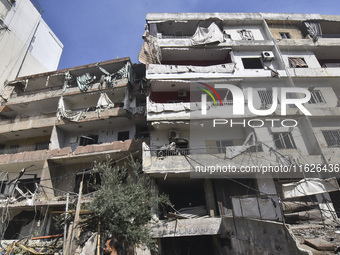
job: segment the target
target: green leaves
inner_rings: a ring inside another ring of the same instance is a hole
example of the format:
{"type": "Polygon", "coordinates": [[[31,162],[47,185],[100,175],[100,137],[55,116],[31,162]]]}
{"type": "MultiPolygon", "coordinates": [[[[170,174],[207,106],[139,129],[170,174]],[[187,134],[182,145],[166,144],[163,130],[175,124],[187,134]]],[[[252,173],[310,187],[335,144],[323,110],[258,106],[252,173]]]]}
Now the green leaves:
{"type": "Polygon", "coordinates": [[[120,166],[114,166],[114,162],[109,158],[104,162],[94,162],[94,171],[100,173],[101,177],[101,184],[96,186],[97,190],[92,201],[90,204],[90,208],[101,221],[102,231],[109,233],[116,237],[123,242],[125,247],[143,244],[151,249],[155,249],[155,240],[151,237],[148,225],[152,217],[151,208],[157,208],[160,203],[170,205],[168,197],[163,195],[157,197],[153,192],[150,178],[143,174],[141,162],[130,156],[127,164],[120,166]]]}

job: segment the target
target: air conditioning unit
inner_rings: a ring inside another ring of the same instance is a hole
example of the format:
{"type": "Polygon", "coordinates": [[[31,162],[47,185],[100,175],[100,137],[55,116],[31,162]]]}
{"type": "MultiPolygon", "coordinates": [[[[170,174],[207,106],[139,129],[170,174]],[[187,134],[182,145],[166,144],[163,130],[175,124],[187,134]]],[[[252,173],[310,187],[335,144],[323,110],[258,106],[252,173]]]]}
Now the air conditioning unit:
{"type": "Polygon", "coordinates": [[[263,51],[261,54],[262,57],[264,61],[270,61],[274,59],[274,55],[272,51],[263,51]]]}
{"type": "Polygon", "coordinates": [[[186,97],[187,96],[187,92],[184,90],[179,90],[178,93],[178,97],[186,97]]]}
{"type": "Polygon", "coordinates": [[[180,137],[180,133],[176,130],[170,130],[169,133],[169,137],[170,141],[172,139],[178,139],[180,137]]]}

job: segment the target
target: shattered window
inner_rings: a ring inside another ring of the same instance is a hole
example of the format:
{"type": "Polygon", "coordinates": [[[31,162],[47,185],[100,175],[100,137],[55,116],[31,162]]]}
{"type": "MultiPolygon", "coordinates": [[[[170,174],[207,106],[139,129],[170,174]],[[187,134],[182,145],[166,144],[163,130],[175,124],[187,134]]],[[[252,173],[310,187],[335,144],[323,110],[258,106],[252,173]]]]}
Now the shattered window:
{"type": "Polygon", "coordinates": [[[244,30],[239,30],[238,32],[242,40],[254,40],[254,39],[252,31],[247,30],[243,29],[244,30]]]}
{"type": "Polygon", "coordinates": [[[294,142],[292,134],[289,132],[281,132],[279,133],[273,133],[274,142],[276,146],[277,149],[295,149],[296,147],[295,142],[294,142]]]}
{"type": "Polygon", "coordinates": [[[328,147],[339,147],[340,145],[340,130],[326,130],[322,132],[326,141],[328,147]]]}

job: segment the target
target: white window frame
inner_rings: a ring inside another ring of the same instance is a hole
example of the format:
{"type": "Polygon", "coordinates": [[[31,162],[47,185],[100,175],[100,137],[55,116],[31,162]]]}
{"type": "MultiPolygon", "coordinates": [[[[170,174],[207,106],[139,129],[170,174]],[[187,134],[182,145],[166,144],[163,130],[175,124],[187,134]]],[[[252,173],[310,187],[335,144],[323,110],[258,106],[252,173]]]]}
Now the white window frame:
{"type": "Polygon", "coordinates": [[[274,132],[273,135],[274,142],[277,149],[296,149],[296,145],[295,143],[292,135],[291,132],[274,132]],[[277,145],[280,144],[280,146],[277,145]]]}

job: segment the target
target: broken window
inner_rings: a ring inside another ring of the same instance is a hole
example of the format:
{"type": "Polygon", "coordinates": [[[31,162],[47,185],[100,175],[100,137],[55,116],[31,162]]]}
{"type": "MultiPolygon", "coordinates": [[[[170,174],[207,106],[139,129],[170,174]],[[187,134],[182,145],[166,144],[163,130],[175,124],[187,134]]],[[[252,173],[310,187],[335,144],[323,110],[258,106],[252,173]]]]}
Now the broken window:
{"type": "Polygon", "coordinates": [[[236,32],[240,33],[239,34],[242,40],[254,40],[253,34],[252,32],[248,30],[243,29],[236,32]]]}
{"type": "Polygon", "coordinates": [[[327,143],[327,146],[330,147],[339,147],[340,145],[340,130],[325,130],[323,131],[322,132],[324,137],[327,143]]]}
{"type": "Polygon", "coordinates": [[[97,144],[98,142],[98,135],[90,135],[86,136],[81,136],[80,139],[79,145],[82,146],[90,145],[93,144],[97,144]]]}
{"type": "Polygon", "coordinates": [[[295,68],[306,68],[308,67],[307,63],[306,63],[304,58],[300,57],[296,57],[294,58],[288,58],[290,66],[290,67],[295,68]]]}
{"type": "Polygon", "coordinates": [[[118,140],[120,141],[124,141],[129,139],[129,131],[124,131],[122,132],[118,132],[118,140]]]}
{"type": "Polygon", "coordinates": [[[311,92],[311,99],[307,102],[310,104],[314,104],[325,103],[325,100],[320,90],[314,90],[312,91],[311,92]]]}
{"type": "Polygon", "coordinates": [[[273,95],[272,91],[260,90],[259,89],[258,94],[259,95],[261,102],[261,109],[265,109],[269,107],[268,106],[272,105],[273,101],[273,95]]]}
{"type": "Polygon", "coordinates": [[[295,142],[294,142],[292,134],[289,132],[280,132],[278,133],[273,133],[273,136],[275,144],[277,149],[295,149],[296,147],[295,142]]]}
{"type": "Polygon", "coordinates": [[[291,39],[291,36],[289,32],[279,32],[281,39],[291,39]]]}
{"type": "Polygon", "coordinates": [[[242,58],[243,65],[245,69],[263,69],[263,64],[260,58],[242,58]]]}

